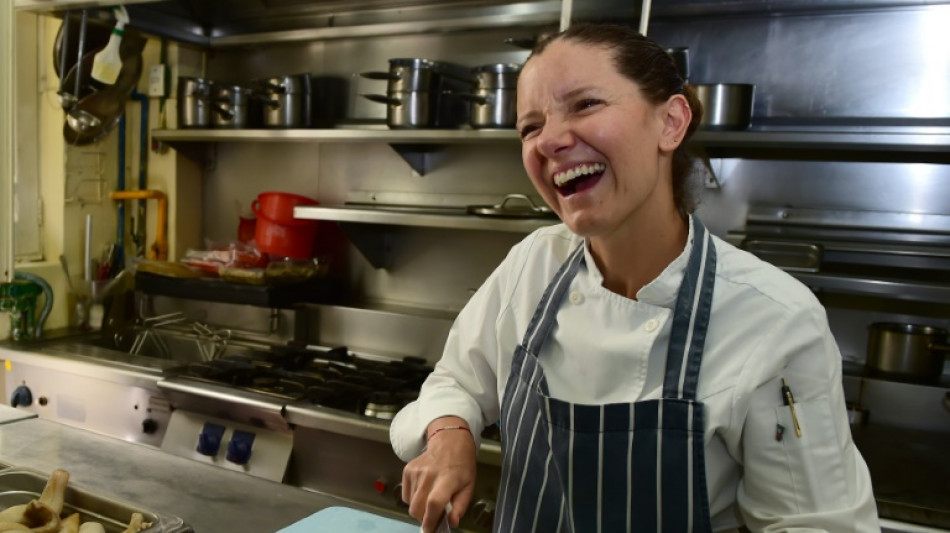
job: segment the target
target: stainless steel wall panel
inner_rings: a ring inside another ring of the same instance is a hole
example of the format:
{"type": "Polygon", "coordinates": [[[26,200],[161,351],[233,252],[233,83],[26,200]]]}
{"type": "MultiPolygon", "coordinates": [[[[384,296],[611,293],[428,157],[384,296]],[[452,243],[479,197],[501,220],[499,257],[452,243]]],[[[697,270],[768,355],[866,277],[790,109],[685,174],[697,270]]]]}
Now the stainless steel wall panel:
{"type": "Polygon", "coordinates": [[[773,16],[727,16],[659,19],[651,23],[651,37],[668,46],[689,46],[690,52],[691,80],[696,83],[753,83],[757,85],[753,125],[767,117],[828,120],[835,119],[940,119],[946,124],[950,113],[950,48],[950,5],[929,6],[857,11],[792,13],[773,16]]]}

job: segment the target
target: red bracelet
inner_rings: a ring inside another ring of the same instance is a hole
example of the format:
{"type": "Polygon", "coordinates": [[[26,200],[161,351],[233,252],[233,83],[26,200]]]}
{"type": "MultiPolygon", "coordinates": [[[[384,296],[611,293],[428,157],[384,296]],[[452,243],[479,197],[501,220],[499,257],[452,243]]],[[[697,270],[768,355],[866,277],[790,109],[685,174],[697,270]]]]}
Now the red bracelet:
{"type": "Polygon", "coordinates": [[[468,427],[461,425],[455,425],[449,426],[442,427],[435,429],[432,433],[427,436],[426,442],[432,441],[430,440],[439,433],[446,430],[463,430],[469,432],[471,435],[471,431],[468,427]]]}

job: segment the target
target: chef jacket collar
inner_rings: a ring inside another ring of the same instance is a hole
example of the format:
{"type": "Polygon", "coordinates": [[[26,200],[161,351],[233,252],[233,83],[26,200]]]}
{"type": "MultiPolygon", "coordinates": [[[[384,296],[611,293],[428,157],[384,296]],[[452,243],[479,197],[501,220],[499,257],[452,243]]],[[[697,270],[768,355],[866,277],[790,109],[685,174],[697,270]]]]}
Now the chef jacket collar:
{"type": "MultiPolygon", "coordinates": [[[[638,291],[637,296],[637,301],[652,305],[673,309],[688,261],[693,243],[694,234],[693,217],[689,216],[688,237],[683,251],[653,280],[638,291]]],[[[604,279],[591,255],[589,239],[585,239],[584,246],[584,260],[588,275],[596,286],[603,286],[604,279]]]]}

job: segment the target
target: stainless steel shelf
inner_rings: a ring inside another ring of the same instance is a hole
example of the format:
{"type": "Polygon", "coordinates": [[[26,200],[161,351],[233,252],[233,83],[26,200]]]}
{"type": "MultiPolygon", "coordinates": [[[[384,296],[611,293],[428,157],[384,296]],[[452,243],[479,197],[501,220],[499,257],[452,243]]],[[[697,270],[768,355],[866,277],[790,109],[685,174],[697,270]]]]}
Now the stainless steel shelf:
{"type": "Polygon", "coordinates": [[[690,141],[704,148],[832,150],[946,153],[950,153],[950,131],[941,130],[935,132],[915,131],[802,131],[698,131],[690,141]]]}
{"type": "Polygon", "coordinates": [[[446,144],[509,141],[518,141],[518,133],[512,129],[482,130],[460,129],[455,130],[419,129],[394,130],[383,127],[368,127],[345,129],[237,129],[233,130],[215,129],[159,129],[152,132],[153,138],[174,145],[178,143],[211,142],[383,142],[393,144],[446,144]]]}
{"type": "Polygon", "coordinates": [[[814,290],[824,290],[835,292],[859,295],[872,296],[901,300],[934,302],[939,303],[950,303],[950,284],[946,283],[924,282],[917,282],[909,280],[899,280],[872,278],[866,278],[820,273],[788,272],[800,281],[814,290]]]}
{"type": "MultiPolygon", "coordinates": [[[[690,140],[694,145],[705,148],[744,149],[852,150],[861,151],[920,152],[950,154],[950,131],[927,132],[815,131],[700,131],[690,140]]],[[[156,139],[170,143],[199,142],[382,142],[393,144],[443,144],[518,141],[518,134],[514,129],[482,130],[463,129],[453,130],[394,130],[383,127],[340,129],[232,130],[195,129],[156,130],[152,133],[156,139]]]]}
{"type": "Polygon", "coordinates": [[[522,233],[529,233],[539,228],[559,223],[559,220],[552,218],[512,218],[484,217],[466,214],[465,208],[450,208],[424,211],[420,209],[416,211],[342,206],[343,207],[295,207],[294,214],[295,218],[324,220],[348,223],[438,228],[464,230],[477,230],[522,233]]]}

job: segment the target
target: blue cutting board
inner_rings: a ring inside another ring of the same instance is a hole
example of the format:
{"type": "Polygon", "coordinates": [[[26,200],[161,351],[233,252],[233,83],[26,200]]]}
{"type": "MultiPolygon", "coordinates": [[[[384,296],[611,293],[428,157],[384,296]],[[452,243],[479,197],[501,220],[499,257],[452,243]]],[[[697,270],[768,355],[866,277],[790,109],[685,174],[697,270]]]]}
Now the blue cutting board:
{"type": "Polygon", "coordinates": [[[421,527],[370,513],[346,507],[335,506],[324,509],[277,532],[278,533],[409,533],[419,533],[421,527]]]}

